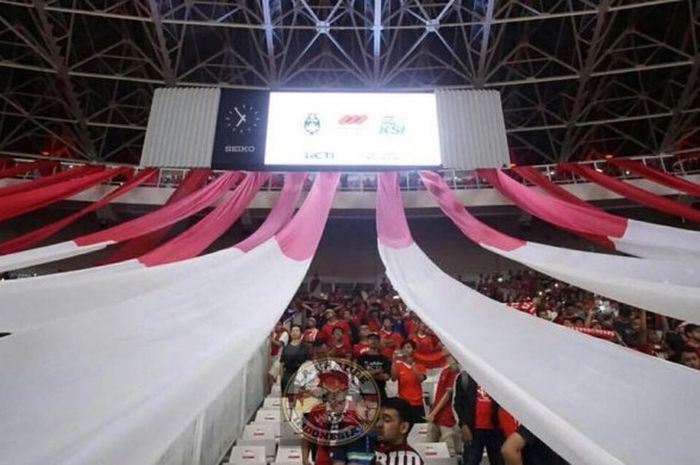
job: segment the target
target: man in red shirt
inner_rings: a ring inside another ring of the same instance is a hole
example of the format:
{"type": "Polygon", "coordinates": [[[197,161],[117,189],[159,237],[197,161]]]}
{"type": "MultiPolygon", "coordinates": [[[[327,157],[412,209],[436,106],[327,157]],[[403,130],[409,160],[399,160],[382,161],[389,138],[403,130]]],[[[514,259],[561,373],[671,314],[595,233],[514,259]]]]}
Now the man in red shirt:
{"type": "Polygon", "coordinates": [[[357,360],[363,354],[370,350],[370,344],[368,338],[370,331],[368,325],[362,324],[359,328],[359,340],[353,347],[352,356],[353,354],[353,359],[357,360]]]}
{"type": "Polygon", "coordinates": [[[352,351],[347,337],[343,332],[342,328],[338,326],[333,329],[333,338],[329,345],[329,353],[331,357],[346,359],[350,359],[352,355],[352,351]]]}
{"type": "Polygon", "coordinates": [[[423,395],[421,383],[426,378],[425,373],[425,368],[421,365],[414,363],[413,356],[415,349],[415,343],[412,341],[405,341],[400,351],[395,352],[392,359],[391,376],[392,380],[398,381],[398,397],[408,402],[412,410],[414,422],[424,422],[425,410],[423,402],[423,395]]]}
{"type": "Polygon", "coordinates": [[[393,352],[401,348],[402,339],[401,335],[393,331],[393,322],[391,318],[385,317],[382,321],[382,328],[379,332],[381,351],[381,353],[390,359],[393,357],[393,352]]]}
{"type": "Polygon", "coordinates": [[[419,322],[415,334],[409,338],[416,343],[416,352],[422,354],[428,354],[434,352],[439,348],[439,344],[435,337],[427,332],[427,328],[424,322],[419,322]]]}
{"type": "Polygon", "coordinates": [[[452,457],[456,452],[456,440],[455,428],[456,422],[452,408],[452,401],[454,385],[459,372],[458,365],[452,356],[446,357],[447,365],[440,373],[435,393],[434,401],[426,418],[428,424],[428,436],[432,442],[445,442],[452,457]]]}
{"type": "Polygon", "coordinates": [[[343,332],[345,339],[348,339],[345,341],[349,346],[350,340],[348,335],[350,334],[350,328],[347,321],[338,319],[334,310],[330,309],[325,310],[326,322],[323,326],[321,330],[321,334],[328,342],[332,341],[333,337],[333,330],[337,327],[341,328],[343,332]]]}
{"type": "Polygon", "coordinates": [[[369,312],[369,316],[367,320],[367,323],[370,329],[370,332],[378,333],[380,330],[382,325],[379,316],[379,311],[375,305],[369,312]]]}
{"type": "Polygon", "coordinates": [[[504,440],[504,435],[500,428],[498,416],[499,406],[473,378],[463,371],[458,377],[455,384],[454,403],[454,410],[457,415],[464,445],[462,465],[479,465],[482,459],[483,450],[486,449],[490,465],[503,465],[503,460],[500,450],[504,440]]]}

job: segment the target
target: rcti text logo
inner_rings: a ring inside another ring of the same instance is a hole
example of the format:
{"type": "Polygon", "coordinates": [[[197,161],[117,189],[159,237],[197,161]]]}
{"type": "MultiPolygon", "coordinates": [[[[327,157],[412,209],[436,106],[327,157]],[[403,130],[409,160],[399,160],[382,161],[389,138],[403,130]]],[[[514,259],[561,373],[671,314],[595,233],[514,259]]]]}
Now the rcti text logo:
{"type": "Polygon", "coordinates": [[[385,116],[382,121],[379,133],[383,135],[400,135],[404,134],[405,130],[405,126],[403,122],[395,117],[389,116],[385,116]]]}

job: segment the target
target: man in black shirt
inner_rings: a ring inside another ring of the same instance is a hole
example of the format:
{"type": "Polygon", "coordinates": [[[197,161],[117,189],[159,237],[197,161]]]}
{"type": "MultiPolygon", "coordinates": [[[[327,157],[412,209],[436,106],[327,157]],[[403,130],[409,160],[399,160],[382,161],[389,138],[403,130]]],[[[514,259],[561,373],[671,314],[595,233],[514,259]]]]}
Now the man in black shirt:
{"type": "Polygon", "coordinates": [[[530,431],[521,424],[516,431],[509,436],[503,445],[501,451],[506,465],[568,465],[566,461],[563,459],[530,431]]]}
{"type": "Polygon", "coordinates": [[[379,352],[379,336],[375,333],[371,333],[368,337],[369,347],[368,351],[363,354],[358,358],[357,363],[371,374],[378,387],[380,396],[382,400],[386,399],[385,385],[390,376],[391,363],[388,358],[379,352]]]}

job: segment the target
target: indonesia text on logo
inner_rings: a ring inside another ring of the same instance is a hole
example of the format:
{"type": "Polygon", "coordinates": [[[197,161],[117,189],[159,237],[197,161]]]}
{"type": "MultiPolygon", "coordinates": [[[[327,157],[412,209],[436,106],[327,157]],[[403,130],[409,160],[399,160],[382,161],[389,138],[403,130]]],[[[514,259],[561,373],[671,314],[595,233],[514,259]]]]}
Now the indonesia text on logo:
{"type": "Polygon", "coordinates": [[[367,121],[368,117],[367,115],[353,114],[349,114],[341,117],[338,121],[338,125],[354,125],[358,126],[364,124],[365,121],[367,121]]]}
{"type": "Polygon", "coordinates": [[[321,127],[321,123],[319,118],[316,113],[309,113],[306,118],[304,122],[304,129],[308,134],[313,135],[319,131],[321,127]]]}
{"type": "Polygon", "coordinates": [[[283,407],[284,414],[294,430],[301,434],[309,441],[323,446],[335,446],[350,443],[361,437],[371,430],[379,414],[379,390],[370,373],[352,362],[343,359],[326,358],[308,362],[301,366],[285,388],[283,407]]]}

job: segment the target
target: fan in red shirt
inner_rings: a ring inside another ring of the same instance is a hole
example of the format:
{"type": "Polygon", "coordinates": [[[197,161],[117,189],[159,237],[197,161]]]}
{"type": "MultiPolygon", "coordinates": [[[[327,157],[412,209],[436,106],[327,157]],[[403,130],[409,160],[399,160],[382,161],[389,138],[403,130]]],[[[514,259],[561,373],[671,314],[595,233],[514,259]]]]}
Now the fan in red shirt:
{"type": "Polygon", "coordinates": [[[346,359],[350,359],[352,355],[352,351],[349,343],[349,339],[344,335],[342,328],[338,326],[333,329],[333,337],[329,345],[329,353],[331,357],[334,357],[346,359]]]}
{"type": "Polygon", "coordinates": [[[418,322],[417,317],[413,312],[408,312],[403,315],[402,322],[403,327],[409,339],[413,338],[417,332],[418,322]]]}
{"type": "Polygon", "coordinates": [[[421,365],[414,363],[413,358],[413,354],[415,350],[415,343],[411,341],[405,341],[400,351],[396,351],[393,355],[391,371],[391,379],[398,381],[398,396],[409,403],[413,412],[415,422],[424,422],[425,411],[423,401],[423,395],[421,383],[426,378],[425,373],[425,368],[421,365]]]}
{"type": "Polygon", "coordinates": [[[347,340],[345,341],[349,346],[350,340],[348,335],[350,334],[350,328],[347,321],[338,319],[334,310],[330,309],[326,309],[325,314],[327,321],[323,326],[321,330],[321,335],[328,341],[332,341],[333,337],[333,330],[338,327],[342,329],[344,337],[347,340]]]}
{"type": "Polygon", "coordinates": [[[379,332],[381,351],[382,354],[391,359],[395,351],[400,349],[402,341],[402,337],[392,329],[393,325],[393,321],[390,318],[386,317],[382,320],[382,327],[379,332]]]}
{"type": "Polygon", "coordinates": [[[499,427],[499,406],[488,394],[484,388],[480,385],[467,373],[463,371],[458,377],[455,383],[454,401],[453,405],[460,426],[462,438],[464,442],[462,465],[477,465],[481,463],[483,452],[485,448],[491,465],[503,465],[503,460],[500,450],[504,440],[503,432],[499,427]]]}
{"type": "Polygon", "coordinates": [[[410,339],[414,341],[416,345],[416,352],[420,354],[426,354],[434,352],[439,349],[439,344],[435,337],[427,332],[427,328],[424,322],[419,322],[415,334],[410,339]]]}
{"type": "Polygon", "coordinates": [[[359,326],[359,342],[353,346],[352,355],[355,360],[359,359],[360,356],[370,350],[370,344],[368,338],[370,331],[368,325],[364,324],[359,326]]]}
{"type": "Polygon", "coordinates": [[[456,420],[452,408],[452,401],[455,381],[459,374],[458,363],[449,355],[447,359],[448,364],[440,373],[436,387],[434,401],[429,413],[426,417],[428,424],[428,436],[431,442],[444,442],[447,446],[451,457],[455,455],[457,449],[456,436],[456,420]]]}
{"type": "Polygon", "coordinates": [[[306,328],[304,331],[302,339],[306,344],[312,345],[315,341],[319,334],[319,330],[316,326],[316,319],[313,317],[308,317],[306,323],[306,328]]]}
{"type": "Polygon", "coordinates": [[[379,332],[382,326],[381,321],[379,318],[379,311],[375,308],[369,311],[369,317],[367,321],[368,327],[369,325],[370,332],[377,333],[379,332]]]}

